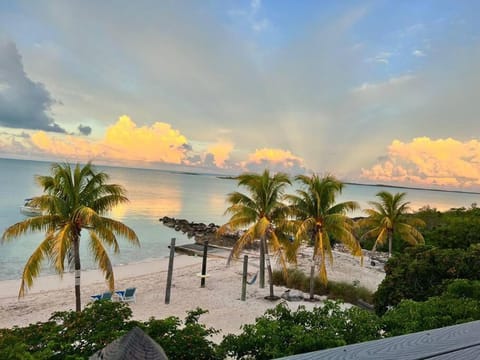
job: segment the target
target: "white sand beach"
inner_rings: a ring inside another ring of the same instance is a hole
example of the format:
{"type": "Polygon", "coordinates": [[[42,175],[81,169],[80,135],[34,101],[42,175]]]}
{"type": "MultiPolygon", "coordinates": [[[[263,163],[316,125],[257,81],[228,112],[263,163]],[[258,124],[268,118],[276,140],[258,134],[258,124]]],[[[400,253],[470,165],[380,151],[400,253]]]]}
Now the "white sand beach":
{"type": "MultiPolygon", "coordinates": [[[[252,285],[247,285],[247,301],[240,301],[242,265],[241,261],[236,261],[226,267],[227,250],[208,257],[207,268],[206,288],[200,288],[200,279],[197,275],[201,270],[202,257],[175,254],[170,304],[165,304],[165,293],[168,264],[168,258],[155,260],[115,267],[116,290],[128,287],[137,287],[137,303],[130,303],[134,319],[145,320],[151,317],[162,318],[169,316],[177,316],[183,320],[187,311],[199,307],[210,312],[200,317],[200,321],[221,331],[213,340],[220,341],[223,335],[230,333],[240,333],[241,325],[254,322],[256,317],[261,316],[266,309],[274,307],[282,300],[272,302],[263,298],[269,294],[268,283],[264,289],[259,288],[258,280],[252,285]]],[[[69,273],[61,277],[55,275],[39,277],[24,298],[17,299],[20,280],[0,281],[0,328],[23,326],[40,321],[46,321],[54,311],[63,311],[73,309],[75,305],[73,274],[69,273]]],[[[385,276],[380,266],[371,267],[368,258],[361,267],[359,259],[335,250],[333,266],[327,266],[329,280],[345,281],[351,283],[358,280],[359,285],[374,291],[385,276]]],[[[90,302],[90,295],[99,293],[107,289],[100,271],[82,271],[82,306],[90,302]]],[[[255,256],[250,255],[249,278],[257,271],[258,261],[255,256]]],[[[291,309],[301,305],[311,308],[322,304],[302,301],[288,303],[291,309]]],[[[307,248],[300,258],[299,266],[305,269],[309,267],[309,256],[307,248]]],[[[287,288],[275,287],[275,294],[280,296],[287,288]]]]}

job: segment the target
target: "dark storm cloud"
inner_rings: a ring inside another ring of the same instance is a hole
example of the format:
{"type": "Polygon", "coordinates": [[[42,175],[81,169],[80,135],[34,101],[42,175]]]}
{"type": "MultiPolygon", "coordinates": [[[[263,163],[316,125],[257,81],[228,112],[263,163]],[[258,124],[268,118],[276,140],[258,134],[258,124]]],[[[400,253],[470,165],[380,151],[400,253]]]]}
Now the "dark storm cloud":
{"type": "Polygon", "coordinates": [[[79,132],[83,135],[87,136],[91,134],[92,130],[93,129],[89,126],[83,126],[81,123],[78,127],[79,132]]]}
{"type": "Polygon", "coordinates": [[[0,126],[11,128],[34,129],[54,132],[65,133],[65,130],[55,123],[54,119],[48,114],[51,107],[55,102],[48,91],[42,83],[32,81],[27,75],[24,70],[21,57],[14,43],[0,41],[0,126]]]}

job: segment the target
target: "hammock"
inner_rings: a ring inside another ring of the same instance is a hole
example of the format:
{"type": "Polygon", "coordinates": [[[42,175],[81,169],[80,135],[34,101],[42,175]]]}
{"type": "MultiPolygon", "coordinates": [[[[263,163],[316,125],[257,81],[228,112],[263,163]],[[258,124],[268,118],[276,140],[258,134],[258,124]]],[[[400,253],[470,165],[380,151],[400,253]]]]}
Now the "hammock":
{"type": "Polygon", "coordinates": [[[254,284],[256,280],[258,275],[258,270],[254,275],[251,280],[247,280],[247,284],[250,285],[254,284]]]}

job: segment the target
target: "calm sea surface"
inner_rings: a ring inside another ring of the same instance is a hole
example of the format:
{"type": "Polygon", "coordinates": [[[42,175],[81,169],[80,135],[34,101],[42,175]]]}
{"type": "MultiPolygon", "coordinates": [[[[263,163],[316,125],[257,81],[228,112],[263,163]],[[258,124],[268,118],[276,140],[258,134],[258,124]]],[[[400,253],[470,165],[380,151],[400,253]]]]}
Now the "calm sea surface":
{"type": "MultiPolygon", "coordinates": [[[[131,246],[124,240],[119,238],[121,253],[111,257],[114,264],[121,264],[168,256],[169,251],[168,246],[172,237],[177,238],[177,244],[192,242],[187,237],[164,226],[159,222],[159,218],[165,216],[188,219],[189,221],[222,224],[228,219],[224,215],[226,194],[238,189],[235,180],[220,179],[212,175],[202,175],[180,174],[155,170],[135,169],[97,166],[97,169],[107,172],[110,176],[110,182],[121,184],[126,188],[130,202],[113,210],[110,216],[123,222],[136,231],[141,243],[141,248],[131,246]]],[[[48,175],[51,163],[31,161],[0,159],[0,228],[1,234],[10,225],[26,218],[18,211],[25,198],[40,195],[42,190],[35,184],[34,175],[48,175]]],[[[338,201],[352,200],[359,202],[363,209],[368,206],[368,201],[375,200],[375,194],[381,190],[393,192],[407,192],[407,201],[411,201],[411,208],[415,210],[426,205],[442,210],[459,207],[469,207],[473,203],[480,203],[480,194],[472,194],[358,185],[346,185],[338,201]]],[[[25,263],[42,238],[42,234],[29,234],[0,246],[0,280],[20,278],[25,263]]],[[[82,241],[82,269],[94,268],[86,246],[87,241],[82,241]]],[[[363,215],[361,211],[352,215],[356,216],[363,215]]]]}

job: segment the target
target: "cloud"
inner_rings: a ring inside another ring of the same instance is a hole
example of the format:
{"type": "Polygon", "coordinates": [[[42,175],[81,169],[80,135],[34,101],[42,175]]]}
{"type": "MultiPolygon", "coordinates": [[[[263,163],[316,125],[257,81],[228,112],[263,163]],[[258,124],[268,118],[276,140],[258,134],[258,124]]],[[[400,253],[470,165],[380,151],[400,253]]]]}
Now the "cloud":
{"type": "Polygon", "coordinates": [[[126,160],[130,160],[152,162],[163,162],[175,164],[180,164],[185,157],[187,150],[185,147],[187,141],[186,137],[177,130],[173,129],[170,124],[160,122],[156,122],[151,126],[138,127],[129,117],[124,115],[120,117],[117,123],[107,129],[104,141],[104,145],[109,148],[110,154],[121,154],[126,160]]]}
{"type": "Polygon", "coordinates": [[[369,169],[362,169],[361,178],[373,181],[410,185],[418,185],[453,188],[480,189],[480,140],[461,141],[450,138],[433,140],[428,137],[418,137],[407,143],[402,142],[398,140],[394,140],[389,147],[387,156],[369,169]]]}
{"type": "Polygon", "coordinates": [[[372,58],[367,58],[366,61],[369,62],[374,62],[378,63],[389,64],[390,58],[392,57],[393,53],[391,52],[384,52],[386,51],[378,53],[378,54],[372,58]]]}
{"type": "Polygon", "coordinates": [[[417,49],[413,51],[412,54],[413,55],[417,57],[424,57],[427,55],[421,50],[417,49]]]}
{"type": "Polygon", "coordinates": [[[303,159],[294,155],[288,150],[263,148],[255,151],[248,156],[248,159],[241,164],[246,171],[255,172],[260,172],[267,168],[275,172],[285,172],[295,174],[304,173],[306,169],[305,168],[303,159]]]}
{"type": "MultiPolygon", "coordinates": [[[[229,156],[234,147],[234,144],[230,142],[222,142],[224,141],[210,145],[207,150],[208,162],[212,162],[218,167],[224,167],[225,161],[229,159],[229,156]]],[[[207,156],[205,161],[207,164],[207,156]]]]}
{"type": "Polygon", "coordinates": [[[149,127],[145,126],[139,127],[127,116],[121,116],[116,123],[107,128],[104,138],[99,141],[95,141],[70,135],[63,137],[49,135],[42,131],[32,134],[31,139],[32,145],[47,155],[63,158],[81,160],[100,159],[104,161],[112,160],[129,164],[141,162],[150,163],[158,163],[181,164],[186,158],[189,147],[186,137],[166,123],[158,122],[149,127]]]}
{"type": "Polygon", "coordinates": [[[11,42],[4,41],[0,40],[0,125],[5,127],[12,128],[33,129],[54,132],[65,133],[65,130],[57,124],[49,114],[51,107],[55,102],[48,91],[42,83],[32,81],[25,72],[23,66],[21,57],[15,45],[11,42]]]}
{"type": "Polygon", "coordinates": [[[392,77],[383,82],[373,83],[364,83],[360,86],[353,89],[352,91],[357,93],[368,92],[374,92],[372,91],[379,92],[388,91],[394,87],[405,84],[415,78],[408,73],[407,75],[401,75],[396,77],[392,77]]]}
{"type": "Polygon", "coordinates": [[[92,130],[93,129],[89,126],[83,126],[81,123],[78,127],[79,132],[83,135],[87,136],[91,134],[92,130]]]}
{"type": "MultiPolygon", "coordinates": [[[[56,121],[66,128],[76,130],[78,125],[87,123],[93,127],[91,138],[101,138],[113,114],[129,113],[135,119],[166,118],[193,143],[209,144],[217,140],[219,127],[231,129],[230,137],[244,149],[267,148],[289,149],[316,171],[329,171],[341,176],[358,176],[360,166],[368,168],[395,138],[410,139],[426,135],[432,138],[448,138],[467,139],[478,126],[478,94],[480,90],[480,49],[465,26],[446,21],[431,32],[433,24],[423,15],[418,20],[422,22],[399,34],[397,30],[412,24],[411,17],[397,22],[401,17],[385,18],[378,3],[373,2],[337,7],[322,7],[322,11],[312,11],[298,23],[303,5],[293,8],[287,19],[281,18],[282,7],[275,9],[259,2],[244,2],[241,9],[226,20],[223,16],[233,2],[197,2],[139,3],[126,1],[115,7],[106,2],[32,2],[21,9],[28,25],[44,31],[28,30],[36,36],[35,44],[22,41],[23,62],[29,77],[46,84],[49,91],[64,102],[64,106],[53,105],[56,121]],[[253,33],[249,15],[254,12],[258,21],[268,14],[275,23],[266,34],[253,33]],[[420,60],[412,55],[416,48],[429,54],[420,60]],[[391,63],[381,67],[376,61],[391,63]]],[[[207,157],[204,145],[200,154],[188,154],[187,161],[198,164],[201,159],[215,165],[215,156],[207,157]]],[[[242,149],[235,149],[223,163],[226,168],[246,158],[238,155],[242,149]]],[[[7,24],[9,14],[0,12],[0,23],[7,24]]],[[[7,83],[0,82],[0,95],[8,90],[7,83]]],[[[106,147],[100,152],[119,158],[106,147]]],[[[137,122],[136,129],[147,123],[137,122]]]]}
{"type": "Polygon", "coordinates": [[[104,136],[98,140],[87,138],[81,135],[67,134],[56,134],[39,131],[34,132],[30,135],[23,133],[18,135],[6,134],[0,137],[0,153],[9,154],[30,152],[35,154],[35,158],[46,158],[66,161],[85,161],[92,160],[99,163],[144,167],[175,168],[187,171],[192,166],[200,170],[226,170],[230,172],[253,171],[262,171],[266,168],[276,171],[282,171],[295,174],[306,172],[303,159],[286,150],[263,148],[248,155],[247,160],[237,159],[231,159],[230,155],[234,150],[234,144],[226,140],[222,140],[206,145],[206,150],[194,149],[185,136],[171,125],[163,122],[156,122],[149,126],[138,126],[130,117],[123,115],[113,124],[107,128],[104,136]]]}
{"type": "Polygon", "coordinates": [[[247,22],[253,31],[258,33],[268,29],[272,26],[271,22],[268,18],[260,16],[259,14],[262,8],[262,0],[251,0],[248,9],[231,9],[227,11],[227,14],[234,17],[238,17],[242,19],[246,19],[247,22]]]}

